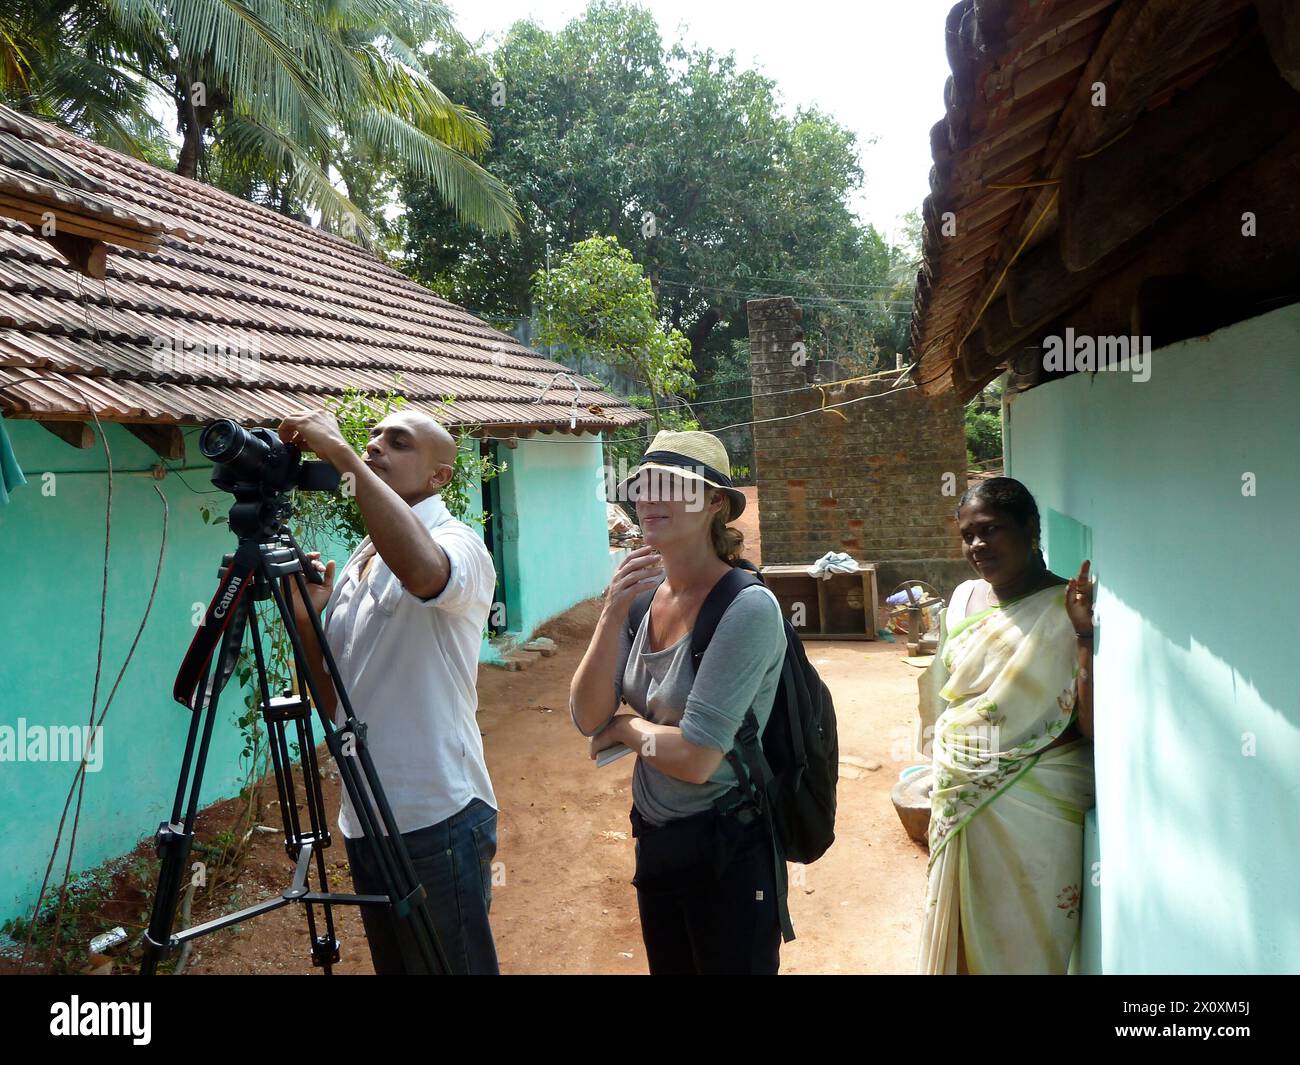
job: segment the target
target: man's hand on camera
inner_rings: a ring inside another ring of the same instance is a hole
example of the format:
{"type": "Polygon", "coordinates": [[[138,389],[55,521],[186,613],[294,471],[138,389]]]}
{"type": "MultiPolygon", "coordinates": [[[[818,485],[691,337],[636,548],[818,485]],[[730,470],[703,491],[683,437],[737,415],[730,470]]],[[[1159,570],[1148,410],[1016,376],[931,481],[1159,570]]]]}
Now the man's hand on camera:
{"type": "MultiPolygon", "coordinates": [[[[326,605],[332,592],[336,567],[335,561],[331,560],[328,565],[320,563],[320,552],[309,552],[307,556],[312,566],[324,576],[323,584],[308,583],[307,587],[311,602],[311,609],[318,616],[326,605]]],[[[309,615],[297,591],[296,583],[287,578],[283,578],[283,585],[286,595],[291,594],[296,620],[300,629],[305,629],[311,624],[309,615]]]]}
{"type": "Polygon", "coordinates": [[[327,410],[297,412],[284,418],[277,429],[282,442],[294,445],[305,451],[311,451],[327,462],[335,463],[338,455],[351,450],[340,431],[335,417],[327,410]]]}

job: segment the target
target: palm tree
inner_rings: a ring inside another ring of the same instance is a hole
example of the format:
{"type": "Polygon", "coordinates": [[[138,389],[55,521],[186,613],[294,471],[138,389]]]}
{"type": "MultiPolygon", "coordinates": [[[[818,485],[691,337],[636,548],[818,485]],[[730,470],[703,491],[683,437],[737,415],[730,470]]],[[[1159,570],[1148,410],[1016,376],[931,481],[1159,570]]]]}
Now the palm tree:
{"type": "MultiPolygon", "coordinates": [[[[280,191],[284,209],[295,203],[317,212],[327,227],[370,240],[374,224],[330,177],[331,161],[344,153],[361,154],[377,166],[407,168],[415,179],[431,182],[461,219],[491,232],[513,232],[519,213],[507,188],[474,161],[491,138],[483,120],[445,96],[422,70],[415,51],[425,42],[453,33],[450,12],[438,0],[56,0],[65,50],[97,62],[137,86],[153,85],[173,103],[181,142],[176,171],[186,177],[206,178],[211,147],[218,146],[224,168],[250,173],[280,191]]],[[[42,91],[67,94],[63,113],[82,103],[74,84],[42,91]]],[[[17,10],[41,7],[48,21],[49,0],[23,0],[17,10]]],[[[0,66],[6,59],[5,39],[0,35],[0,66]]]]}

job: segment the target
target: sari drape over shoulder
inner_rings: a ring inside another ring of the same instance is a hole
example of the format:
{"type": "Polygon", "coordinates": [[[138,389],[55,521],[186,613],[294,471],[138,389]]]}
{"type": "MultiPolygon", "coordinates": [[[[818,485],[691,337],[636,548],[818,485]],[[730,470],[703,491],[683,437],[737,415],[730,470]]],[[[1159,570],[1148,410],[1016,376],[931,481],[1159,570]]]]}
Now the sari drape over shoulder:
{"type": "Polygon", "coordinates": [[[1065,974],[1077,935],[1083,870],[1082,825],[1094,791],[1091,742],[1080,739],[1046,751],[1075,719],[1076,643],[1065,606],[1065,585],[1058,585],[972,615],[951,627],[937,663],[948,675],[940,696],[947,704],[934,725],[929,877],[917,972],[937,974],[957,972],[959,927],[969,972],[1065,974]]]}

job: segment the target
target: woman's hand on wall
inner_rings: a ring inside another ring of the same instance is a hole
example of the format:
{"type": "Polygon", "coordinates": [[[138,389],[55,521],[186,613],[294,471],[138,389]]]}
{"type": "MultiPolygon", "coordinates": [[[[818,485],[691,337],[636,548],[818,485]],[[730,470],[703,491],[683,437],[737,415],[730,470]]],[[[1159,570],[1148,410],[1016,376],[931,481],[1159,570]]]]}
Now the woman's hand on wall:
{"type": "Polygon", "coordinates": [[[1078,725],[1083,737],[1091,739],[1093,735],[1093,640],[1094,632],[1093,609],[1093,586],[1090,577],[1090,560],[1085,560],[1082,564],[1078,575],[1067,582],[1066,609],[1077,637],[1077,694],[1076,705],[1078,725]]]}
{"type": "Polygon", "coordinates": [[[1076,634],[1083,636],[1091,635],[1094,626],[1093,617],[1093,586],[1090,577],[1090,560],[1085,560],[1082,564],[1078,575],[1067,582],[1066,609],[1076,634]]]}

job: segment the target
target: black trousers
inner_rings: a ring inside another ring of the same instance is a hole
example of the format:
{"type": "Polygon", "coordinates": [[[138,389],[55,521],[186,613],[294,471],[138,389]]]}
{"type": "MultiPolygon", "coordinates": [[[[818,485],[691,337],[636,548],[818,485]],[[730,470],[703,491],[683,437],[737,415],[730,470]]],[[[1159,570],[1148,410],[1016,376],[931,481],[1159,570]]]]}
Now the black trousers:
{"type": "Polygon", "coordinates": [[[631,817],[636,845],[636,887],[642,932],[651,975],[715,974],[724,975],[777,974],[779,966],[780,932],[773,845],[764,821],[759,817],[745,825],[736,816],[710,811],[655,827],[647,823],[634,807],[631,817]]]}
{"type": "MultiPolygon", "coordinates": [[[[491,865],[497,846],[497,811],[480,799],[476,799],[446,821],[402,834],[418,879],[424,885],[434,926],[451,974],[497,974],[498,962],[488,916],[491,902],[491,865]]],[[[425,971],[415,942],[387,907],[361,906],[361,915],[376,975],[398,975],[425,971]]],[[[344,839],[354,887],[357,894],[384,894],[385,889],[381,869],[365,839],[344,839]]]]}

